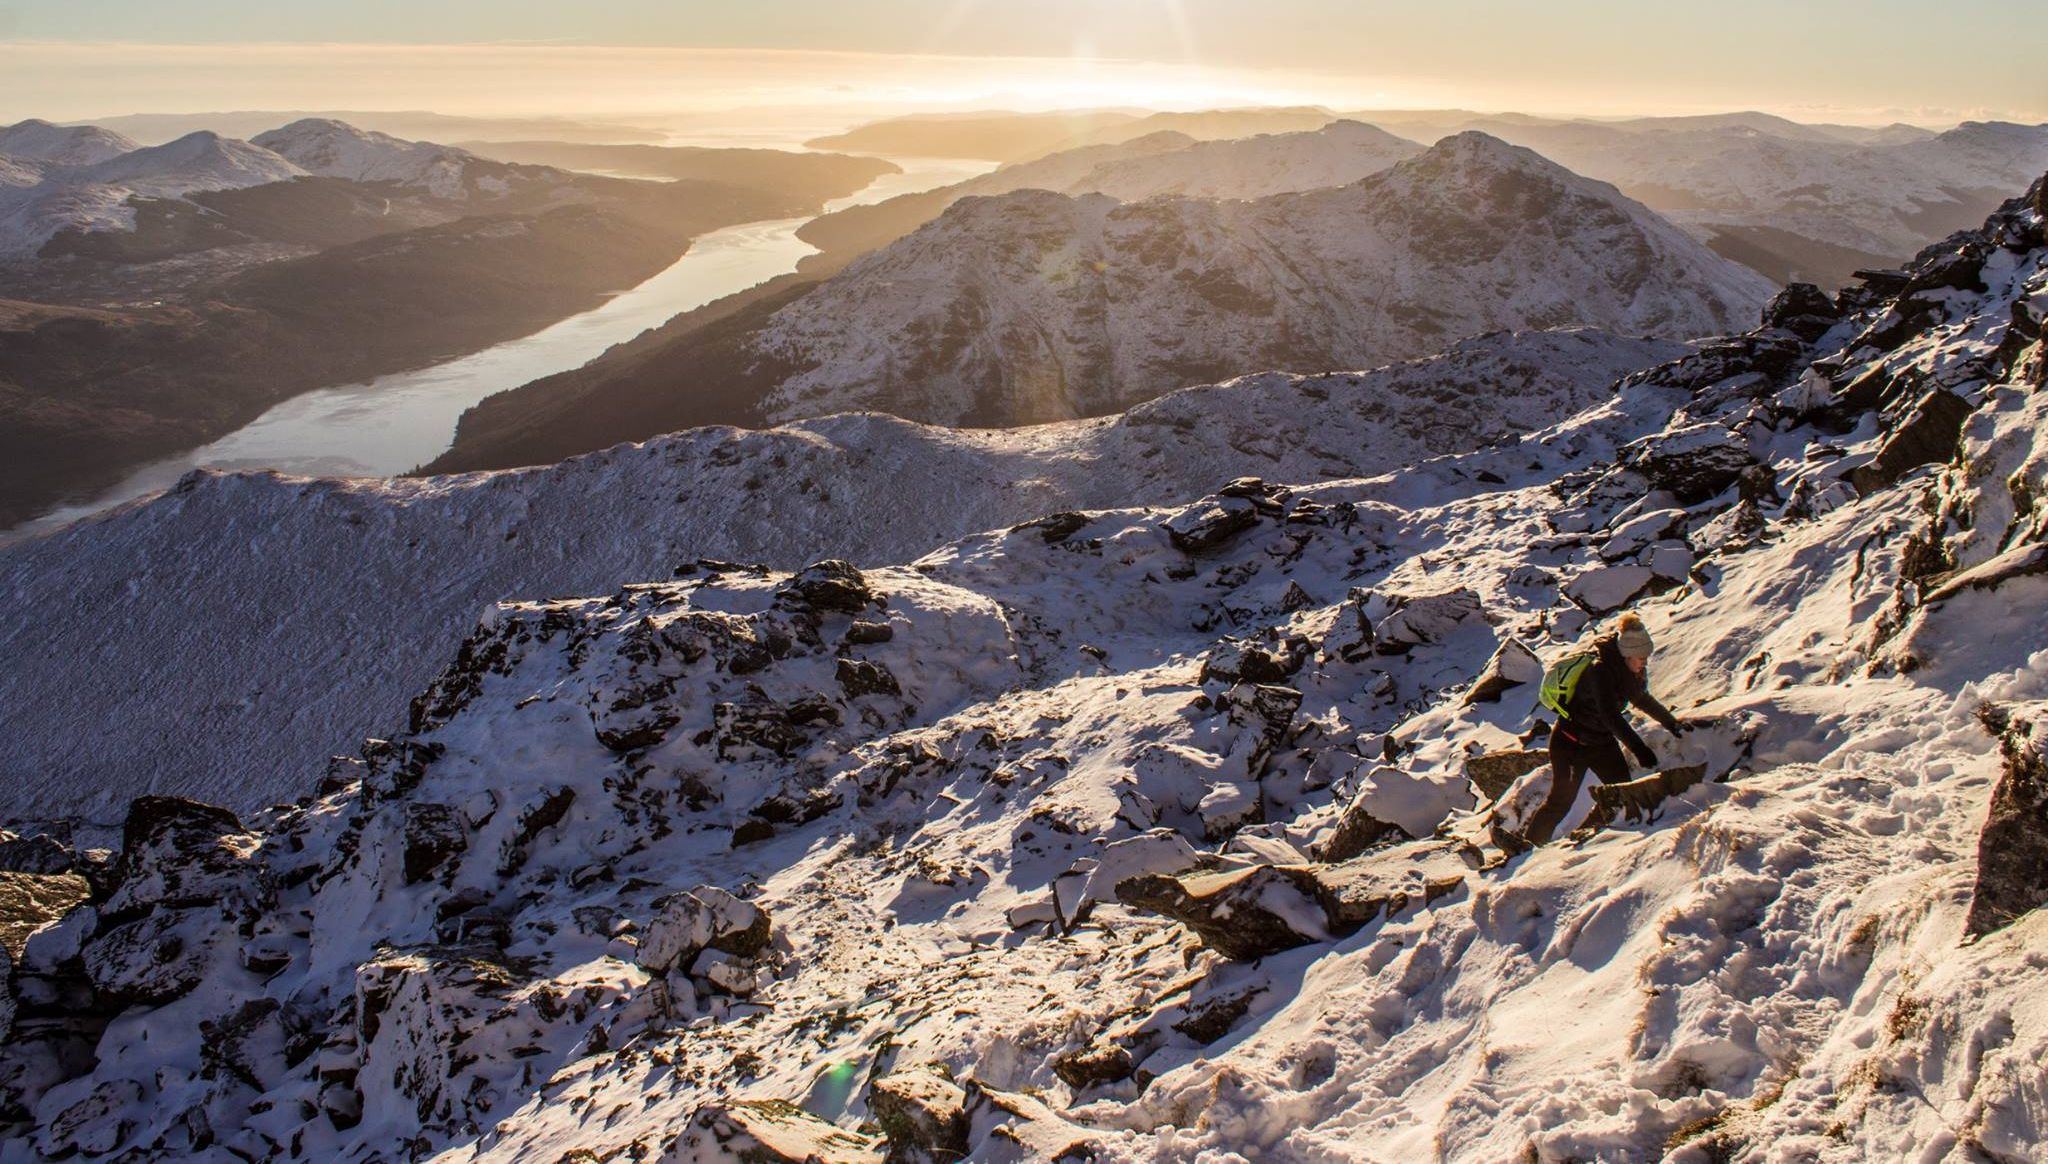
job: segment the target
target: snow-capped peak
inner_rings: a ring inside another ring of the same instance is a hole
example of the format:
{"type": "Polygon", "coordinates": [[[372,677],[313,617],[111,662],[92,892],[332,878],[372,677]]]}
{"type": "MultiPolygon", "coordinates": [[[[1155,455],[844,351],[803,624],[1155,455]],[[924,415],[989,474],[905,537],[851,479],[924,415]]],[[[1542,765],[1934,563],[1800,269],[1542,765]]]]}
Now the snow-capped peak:
{"type": "Polygon", "coordinates": [[[1417,169],[1427,168],[1434,176],[1463,172],[1475,174],[1522,170],[1549,175],[1561,181],[1586,181],[1578,175],[1529,148],[1515,145],[1480,130],[1466,130],[1441,139],[1411,163],[1417,169]]]}
{"type": "MultiPolygon", "coordinates": [[[[870,255],[768,319],[752,348],[779,372],[761,412],[776,422],[857,409],[878,409],[929,422],[1004,426],[1110,412],[1189,382],[1261,370],[1368,366],[1426,354],[1457,338],[1503,328],[1583,326],[1685,339],[1748,324],[1774,289],[1766,279],[1710,251],[1620,193],[1483,133],[1467,133],[1348,185],[1237,202],[1173,197],[1130,203],[1025,191],[960,203],[916,233],[870,255]]],[[[1222,145],[1257,150],[1257,140],[1222,145]]]]}
{"type": "Polygon", "coordinates": [[[463,150],[433,143],[409,141],[330,119],[307,118],[256,136],[255,143],[274,151],[313,174],[365,182],[388,181],[427,189],[438,197],[459,198],[465,195],[470,170],[478,165],[495,171],[505,167],[484,161],[463,150]]]}
{"type": "Polygon", "coordinates": [[[202,129],[162,145],[137,149],[82,170],[78,175],[94,182],[128,187],[138,192],[162,196],[174,196],[197,191],[249,187],[305,176],[305,171],[288,160],[261,146],[202,129]]]}
{"type": "Polygon", "coordinates": [[[40,119],[29,119],[0,129],[0,155],[63,166],[89,166],[137,149],[137,143],[122,135],[96,126],[63,127],[40,119]]]}

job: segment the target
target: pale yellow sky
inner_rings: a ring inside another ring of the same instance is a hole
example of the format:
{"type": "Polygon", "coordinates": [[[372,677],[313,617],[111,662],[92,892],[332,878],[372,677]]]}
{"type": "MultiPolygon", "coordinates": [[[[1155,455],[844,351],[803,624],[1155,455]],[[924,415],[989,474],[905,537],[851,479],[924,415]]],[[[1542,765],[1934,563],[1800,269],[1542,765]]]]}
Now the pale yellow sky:
{"type": "Polygon", "coordinates": [[[0,117],[58,117],[249,108],[433,109],[445,112],[603,114],[772,106],[879,113],[925,108],[1316,103],[1338,108],[1427,107],[1597,115],[1693,113],[1755,108],[1807,120],[1946,124],[1969,117],[2048,121],[2048,26],[2038,0],[1951,0],[1938,9],[1908,0],[1719,0],[1711,5],[1633,0],[1433,0],[1428,4],[1346,0],[1042,0],[1027,5],[981,0],[615,0],[581,7],[552,0],[355,0],[343,5],[266,0],[0,0],[0,117]]]}

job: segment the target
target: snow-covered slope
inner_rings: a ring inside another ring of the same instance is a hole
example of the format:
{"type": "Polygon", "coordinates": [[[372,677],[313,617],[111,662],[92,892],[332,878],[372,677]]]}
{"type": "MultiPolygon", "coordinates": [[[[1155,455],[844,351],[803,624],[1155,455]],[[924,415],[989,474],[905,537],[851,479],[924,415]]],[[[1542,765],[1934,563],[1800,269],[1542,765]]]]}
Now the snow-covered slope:
{"type": "Polygon", "coordinates": [[[76,184],[44,181],[35,185],[0,188],[0,260],[32,258],[50,239],[67,230],[132,230],[137,216],[128,202],[134,191],[126,187],[92,183],[76,184]]]}
{"type": "MultiPolygon", "coordinates": [[[[159,146],[132,149],[88,164],[50,164],[40,167],[36,182],[0,181],[0,259],[31,259],[50,239],[67,230],[97,231],[133,229],[136,213],[128,201],[135,196],[174,198],[198,192],[256,186],[303,176],[305,172],[283,157],[261,147],[202,130],[159,146]]],[[[92,143],[107,144],[99,138],[86,138],[86,144],[71,151],[75,157],[93,156],[92,143]]],[[[47,135],[30,135],[32,143],[47,135]]]]}
{"type": "Polygon", "coordinates": [[[37,185],[43,180],[44,172],[43,167],[35,162],[14,157],[0,156],[0,186],[27,187],[37,185]]]}
{"type": "Polygon", "coordinates": [[[1161,131],[1123,142],[1076,147],[1024,162],[1011,164],[933,193],[939,196],[930,200],[935,212],[963,197],[1000,195],[1023,189],[1040,189],[1071,193],[1090,192],[1085,188],[1089,175],[1100,169],[1126,166],[1143,168],[1166,155],[1177,155],[1196,144],[1196,139],[1177,132],[1161,131]]]}
{"type": "Polygon", "coordinates": [[[556,172],[537,167],[516,167],[484,159],[461,149],[425,142],[406,141],[330,119],[308,118],[258,135],[252,143],[281,155],[309,173],[363,182],[391,182],[421,188],[440,198],[458,200],[481,194],[502,194],[508,189],[508,176],[517,174],[544,175],[556,172]]]}
{"type": "Polygon", "coordinates": [[[1966,122],[1933,138],[1889,147],[1890,155],[1947,180],[1953,187],[1973,189],[2008,188],[2048,162],[2048,124],[2029,125],[2006,122],[1966,122]]]}
{"type": "Polygon", "coordinates": [[[103,162],[138,148],[137,143],[123,135],[95,126],[61,127],[40,119],[29,119],[0,129],[0,155],[43,162],[63,166],[87,166],[103,162]]]}
{"type": "Polygon", "coordinates": [[[1170,394],[1116,418],[999,432],[936,430],[878,414],[835,417],[765,432],[710,428],[598,453],[545,469],[422,480],[319,482],[265,475],[196,475],[158,500],[0,551],[0,634],[14,661],[0,673],[0,816],[112,812],[147,789],[253,807],[299,795],[319,759],[391,724],[484,603],[519,595],[599,592],[703,556],[793,567],[826,556],[905,561],[951,539],[1059,510],[1182,501],[1244,474],[1300,481],[1370,474],[1544,425],[1597,399],[1621,375],[1671,357],[1677,345],[1584,332],[1483,336],[1437,357],[1367,373],[1301,378],[1270,375],[1170,394]],[[317,592],[319,618],[277,618],[317,592]]]}
{"type": "Polygon", "coordinates": [[[318,794],[247,818],[157,798],[133,806],[113,865],[48,842],[10,849],[90,900],[30,936],[9,979],[0,1079],[16,1157],[213,1152],[248,1158],[513,1160],[872,1161],[933,1149],[970,1160],[1350,1160],[2048,1160],[2048,876],[2047,525],[2048,413],[2048,182],[1976,233],[1836,302],[1795,288],[1759,328],[1628,380],[1613,396],[1543,432],[1385,477],[1295,489],[1249,480],[1184,506],[1066,515],[964,539],[899,568],[823,563],[793,575],[713,563],[597,596],[496,605],[390,737],[332,765],[318,794]],[[1575,646],[1631,601],[1660,644],[1651,686],[1699,728],[1649,737],[1669,766],[1572,813],[1582,833],[1480,871],[1466,861],[1534,709],[1527,656],[1575,646]]]}
{"type": "Polygon", "coordinates": [[[306,171],[266,148],[206,131],[198,131],[163,145],[141,148],[72,172],[66,180],[124,186],[138,193],[166,197],[207,190],[235,189],[287,180],[304,175],[306,171]]]}
{"type": "Polygon", "coordinates": [[[1495,329],[1582,325],[1683,339],[1747,323],[1772,289],[1761,277],[1715,255],[1648,210],[1517,147],[1477,133],[1449,138],[1424,154],[1351,186],[1238,203],[1172,198],[1125,205],[1101,196],[1071,198],[1035,191],[959,202],[937,221],[867,257],[771,317],[745,344],[774,386],[760,410],[774,422],[864,408],[945,424],[1020,424],[1110,412],[1193,380],[1261,368],[1353,367],[1415,356],[1464,336],[1495,329]]]}

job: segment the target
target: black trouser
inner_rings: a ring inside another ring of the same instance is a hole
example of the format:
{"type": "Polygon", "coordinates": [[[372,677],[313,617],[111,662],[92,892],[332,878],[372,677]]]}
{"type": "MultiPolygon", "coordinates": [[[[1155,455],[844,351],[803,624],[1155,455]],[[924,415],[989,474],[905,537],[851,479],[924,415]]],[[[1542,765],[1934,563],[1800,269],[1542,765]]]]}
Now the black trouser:
{"type": "Polygon", "coordinates": [[[1552,782],[1548,796],[1524,829],[1523,836],[1530,844],[1539,845],[1548,841],[1569,810],[1580,790],[1585,772],[1591,770],[1603,784],[1626,783],[1630,778],[1630,770],[1618,740],[1614,736],[1591,732],[1576,736],[1561,725],[1552,731],[1550,747],[1552,782]]]}

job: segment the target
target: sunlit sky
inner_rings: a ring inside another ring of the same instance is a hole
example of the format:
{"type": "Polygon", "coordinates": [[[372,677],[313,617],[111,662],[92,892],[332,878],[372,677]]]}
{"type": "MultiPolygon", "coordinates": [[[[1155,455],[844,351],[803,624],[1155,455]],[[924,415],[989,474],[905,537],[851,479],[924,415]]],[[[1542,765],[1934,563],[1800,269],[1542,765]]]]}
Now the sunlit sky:
{"type": "Polygon", "coordinates": [[[1688,113],[1758,108],[1806,120],[1940,124],[1985,117],[2048,121],[2048,23],[2040,0],[1722,0],[1710,4],[1652,0],[1440,0],[1403,4],[1350,0],[760,0],[740,4],[690,0],[139,0],[0,0],[0,118],[259,108],[433,109],[459,113],[630,114],[761,107],[872,112],[971,107],[1048,108],[1098,104],[1182,108],[1227,104],[1318,103],[1346,109],[1443,107],[1591,115],[1688,113]]]}

